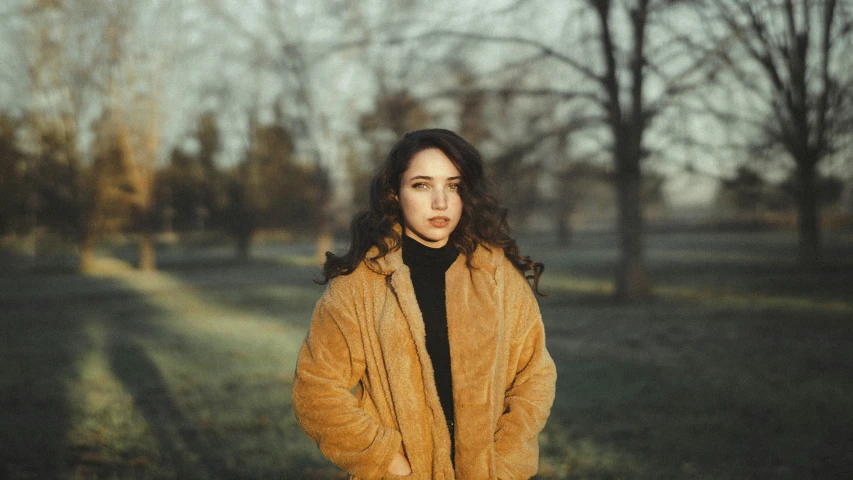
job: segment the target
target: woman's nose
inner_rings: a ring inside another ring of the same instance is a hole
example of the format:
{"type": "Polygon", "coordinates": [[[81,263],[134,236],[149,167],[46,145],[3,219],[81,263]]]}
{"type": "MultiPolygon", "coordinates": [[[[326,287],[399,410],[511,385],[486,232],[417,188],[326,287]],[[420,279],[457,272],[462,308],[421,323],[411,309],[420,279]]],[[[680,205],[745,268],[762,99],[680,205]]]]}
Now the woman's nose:
{"type": "Polygon", "coordinates": [[[439,210],[443,210],[447,208],[447,204],[446,193],[442,191],[437,191],[433,197],[432,205],[433,209],[439,210]]]}

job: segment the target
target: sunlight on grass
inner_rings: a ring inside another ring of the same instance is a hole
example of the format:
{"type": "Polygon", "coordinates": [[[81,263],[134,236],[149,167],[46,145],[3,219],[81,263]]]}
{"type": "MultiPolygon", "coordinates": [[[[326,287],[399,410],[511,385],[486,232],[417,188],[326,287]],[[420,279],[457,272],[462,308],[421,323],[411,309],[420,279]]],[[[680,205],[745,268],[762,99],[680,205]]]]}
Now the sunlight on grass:
{"type": "Polygon", "coordinates": [[[98,256],[99,257],[95,257],[88,269],[85,273],[92,276],[101,277],[122,274],[130,274],[137,270],[131,265],[124,261],[115,258],[98,256]]]}
{"type": "Polygon", "coordinates": [[[544,290],[549,291],[553,290],[576,293],[591,294],[611,295],[615,293],[615,288],[612,281],[604,281],[549,273],[547,277],[543,277],[542,284],[544,290]]]}
{"type": "MultiPolygon", "coordinates": [[[[153,434],[161,448],[173,449],[178,446],[196,454],[212,471],[235,472],[257,478],[284,471],[301,477],[308,472],[323,478],[337,478],[339,470],[332,468],[297,426],[290,407],[290,392],[297,355],[316,296],[300,287],[269,284],[245,287],[239,291],[202,289],[184,283],[179,276],[158,272],[126,274],[119,269],[98,271],[96,275],[120,284],[144,298],[146,312],[143,323],[125,325],[113,340],[114,362],[125,362],[122,381],[144,385],[136,393],[138,402],[152,401],[166,402],[164,417],[154,419],[156,406],[137,405],[150,421],[157,422],[153,434]],[[229,303],[247,294],[246,289],[268,301],[292,302],[291,311],[264,313],[229,303]],[[146,388],[163,390],[162,394],[149,400],[146,388]],[[295,325],[285,320],[292,315],[305,316],[304,320],[295,325]]],[[[204,473],[197,478],[215,478],[204,473]]]]}
{"type": "Polygon", "coordinates": [[[663,251],[656,251],[651,248],[648,254],[650,262],[659,261],[665,261],[669,263],[676,263],[689,262],[694,263],[739,264],[762,265],[774,265],[779,263],[779,259],[774,258],[770,258],[763,252],[745,252],[736,250],[722,251],[714,249],[684,248],[670,248],[663,251]]]}
{"type": "Polygon", "coordinates": [[[767,308],[805,310],[821,310],[839,313],[853,313],[853,303],[842,301],[824,301],[819,299],[802,297],[786,297],[744,293],[738,293],[720,290],[665,287],[655,288],[655,294],[661,297],[683,300],[708,301],[725,304],[734,307],[767,308]]]}
{"type": "Polygon", "coordinates": [[[276,261],[282,265],[290,265],[304,267],[315,267],[319,269],[322,265],[323,261],[318,261],[317,257],[313,255],[287,255],[276,258],[276,261]]]}
{"type": "MultiPolygon", "coordinates": [[[[741,293],[719,289],[657,286],[654,290],[654,294],[657,298],[706,302],[736,307],[790,309],[805,310],[823,310],[828,312],[845,313],[853,313],[853,303],[839,300],[829,301],[814,298],[802,297],[787,297],[746,293],[741,293]]],[[[613,281],[605,281],[555,274],[551,274],[547,280],[542,280],[544,291],[554,290],[570,293],[608,295],[612,295],[615,291],[613,281]]]]}
{"type": "Polygon", "coordinates": [[[71,411],[71,426],[68,436],[69,452],[67,461],[74,466],[74,476],[86,479],[96,471],[147,468],[159,464],[158,444],[151,434],[146,420],[135,407],[134,398],[114,373],[107,354],[108,330],[101,322],[91,322],[84,326],[85,333],[91,343],[91,348],[77,360],[78,377],[68,380],[67,389],[71,411]]]}
{"type": "Polygon", "coordinates": [[[643,466],[632,456],[595,442],[591,439],[569,439],[565,432],[558,432],[551,428],[547,427],[540,435],[540,468],[536,478],[545,479],[560,479],[575,478],[598,479],[628,479],[640,477],[644,472],[643,466]]]}

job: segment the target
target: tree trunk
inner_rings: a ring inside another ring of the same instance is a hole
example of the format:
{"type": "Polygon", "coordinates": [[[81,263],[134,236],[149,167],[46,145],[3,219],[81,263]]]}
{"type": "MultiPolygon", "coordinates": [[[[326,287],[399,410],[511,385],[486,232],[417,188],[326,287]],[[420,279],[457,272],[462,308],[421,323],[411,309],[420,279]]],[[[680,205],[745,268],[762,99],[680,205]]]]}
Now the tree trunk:
{"type": "Polygon", "coordinates": [[[568,206],[568,202],[563,203],[558,200],[558,204],[555,210],[555,222],[558,244],[561,246],[568,246],[572,241],[574,232],[572,227],[570,214],[572,209],[568,206]]]}
{"type": "Polygon", "coordinates": [[[801,265],[808,266],[816,265],[821,259],[821,243],[819,223],[819,215],[817,202],[815,173],[814,163],[804,161],[798,162],[797,177],[798,229],[798,257],[801,265]]]}
{"type": "Polygon", "coordinates": [[[88,272],[92,270],[94,266],[94,260],[95,256],[94,251],[96,243],[94,234],[90,233],[85,233],[78,246],[79,258],[78,268],[80,272],[88,272]]]}
{"type": "Polygon", "coordinates": [[[326,261],[326,252],[332,251],[333,245],[333,238],[328,229],[325,229],[318,233],[315,245],[315,256],[316,260],[322,263],[326,261]]]}
{"type": "Polygon", "coordinates": [[[236,251],[237,259],[242,262],[248,262],[250,255],[251,235],[236,235],[236,251]]]}
{"type": "Polygon", "coordinates": [[[326,253],[332,251],[334,239],[333,235],[331,207],[329,198],[325,198],[323,207],[321,209],[319,218],[316,225],[317,231],[317,235],[315,245],[315,260],[321,264],[325,263],[326,259],[326,253]]]}
{"type": "Polygon", "coordinates": [[[651,297],[651,283],[645,263],[643,240],[643,227],[642,208],[640,198],[641,181],[638,154],[629,156],[624,153],[618,154],[623,158],[617,158],[616,184],[618,208],[618,233],[620,245],[621,257],[617,272],[616,285],[616,294],[618,298],[627,299],[637,299],[651,297]]]}
{"type": "Polygon", "coordinates": [[[145,232],[140,234],[139,257],[139,269],[143,271],[152,271],[156,269],[156,254],[153,235],[151,232],[145,232]]]}

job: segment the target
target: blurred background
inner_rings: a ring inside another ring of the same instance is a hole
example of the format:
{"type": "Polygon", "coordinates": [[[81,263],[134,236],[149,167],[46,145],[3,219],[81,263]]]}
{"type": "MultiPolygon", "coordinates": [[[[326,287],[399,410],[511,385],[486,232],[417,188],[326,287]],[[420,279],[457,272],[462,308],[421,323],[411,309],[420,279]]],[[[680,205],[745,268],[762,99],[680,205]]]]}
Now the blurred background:
{"type": "Polygon", "coordinates": [[[0,9],[0,319],[0,475],[15,478],[343,478],[298,431],[288,405],[295,356],[322,288],[315,285],[324,252],[345,250],[349,219],[366,205],[368,180],[395,141],[406,131],[429,127],[452,128],[480,149],[523,251],[546,262],[546,297],[540,303],[561,378],[552,421],[542,436],[541,478],[845,478],[853,474],[853,352],[850,321],[853,306],[853,4],[835,0],[513,0],[464,2],[409,0],[7,0],[0,9]]]}

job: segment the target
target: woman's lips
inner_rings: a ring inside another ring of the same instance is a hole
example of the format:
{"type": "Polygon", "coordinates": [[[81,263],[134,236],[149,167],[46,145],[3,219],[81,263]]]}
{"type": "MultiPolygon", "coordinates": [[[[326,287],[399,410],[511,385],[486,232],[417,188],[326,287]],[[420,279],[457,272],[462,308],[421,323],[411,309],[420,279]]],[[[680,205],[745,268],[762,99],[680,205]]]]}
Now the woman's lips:
{"type": "Polygon", "coordinates": [[[430,224],[434,227],[439,228],[445,227],[449,224],[450,220],[448,217],[439,216],[437,217],[433,217],[429,219],[430,224]]]}

